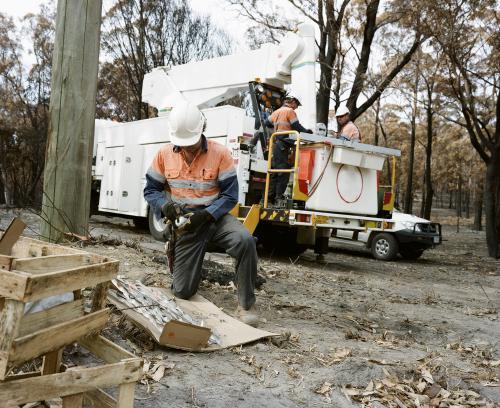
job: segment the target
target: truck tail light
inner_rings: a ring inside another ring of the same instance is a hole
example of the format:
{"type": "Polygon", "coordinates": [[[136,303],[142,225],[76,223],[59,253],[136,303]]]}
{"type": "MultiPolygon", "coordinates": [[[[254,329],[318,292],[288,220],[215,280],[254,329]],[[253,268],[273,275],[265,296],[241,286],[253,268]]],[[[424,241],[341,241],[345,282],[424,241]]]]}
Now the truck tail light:
{"type": "Polygon", "coordinates": [[[383,204],[385,205],[389,204],[391,202],[392,196],[392,192],[386,192],[384,193],[383,204]]]}
{"type": "Polygon", "coordinates": [[[296,214],[296,221],[299,222],[310,222],[310,218],[311,218],[309,214],[296,214]]]}

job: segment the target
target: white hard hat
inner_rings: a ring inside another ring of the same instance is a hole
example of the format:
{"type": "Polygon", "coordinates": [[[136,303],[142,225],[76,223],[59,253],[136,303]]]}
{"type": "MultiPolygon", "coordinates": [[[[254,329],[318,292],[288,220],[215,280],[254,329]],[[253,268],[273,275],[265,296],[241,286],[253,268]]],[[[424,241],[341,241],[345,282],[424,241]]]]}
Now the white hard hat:
{"type": "Polygon", "coordinates": [[[296,102],[298,106],[300,106],[302,105],[300,101],[296,96],[292,95],[288,95],[285,97],[285,101],[294,101],[296,102]]]}
{"type": "Polygon", "coordinates": [[[173,108],[169,116],[171,135],[171,142],[177,146],[190,146],[196,144],[200,139],[206,120],[203,114],[193,103],[186,101],[182,101],[173,108]]]}
{"type": "Polygon", "coordinates": [[[336,111],[335,117],[343,116],[350,113],[349,109],[345,105],[341,105],[336,111]]]}

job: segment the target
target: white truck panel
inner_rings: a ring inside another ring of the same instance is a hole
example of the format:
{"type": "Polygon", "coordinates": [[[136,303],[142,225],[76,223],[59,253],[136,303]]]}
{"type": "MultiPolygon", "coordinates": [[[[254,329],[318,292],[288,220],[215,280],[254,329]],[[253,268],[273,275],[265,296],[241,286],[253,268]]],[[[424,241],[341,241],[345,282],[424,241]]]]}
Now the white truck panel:
{"type": "MultiPolygon", "coordinates": [[[[147,216],[147,206],[142,193],[145,186],[145,175],[156,153],[170,138],[168,116],[163,116],[144,120],[126,123],[97,120],[95,129],[96,151],[96,163],[94,177],[101,180],[99,204],[99,211],[110,212],[132,216],[147,216]]],[[[251,134],[253,130],[253,120],[246,118],[244,110],[233,106],[224,106],[215,108],[205,109],[204,113],[207,118],[206,136],[228,147],[237,163],[239,156],[238,137],[244,134],[251,134]]]]}
{"type": "MultiPolygon", "coordinates": [[[[329,147],[321,147],[315,148],[315,158],[311,184],[312,186],[324,170],[324,175],[315,192],[306,202],[306,209],[320,211],[353,214],[376,215],[378,211],[377,186],[377,174],[376,170],[356,166],[356,160],[350,155],[347,156],[345,161],[353,164],[336,163],[329,158],[329,147]]],[[[362,154],[359,160],[361,162],[362,154]]]]}

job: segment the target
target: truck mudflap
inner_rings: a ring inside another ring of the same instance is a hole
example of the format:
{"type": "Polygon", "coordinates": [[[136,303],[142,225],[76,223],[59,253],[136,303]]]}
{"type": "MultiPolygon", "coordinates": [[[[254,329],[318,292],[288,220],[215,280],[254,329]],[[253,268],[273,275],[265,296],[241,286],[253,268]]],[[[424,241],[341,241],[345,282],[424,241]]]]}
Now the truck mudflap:
{"type": "Polygon", "coordinates": [[[433,247],[442,243],[442,231],[441,224],[437,223],[415,223],[412,229],[404,229],[396,231],[394,233],[400,244],[410,244],[414,247],[427,248],[433,247]]]}

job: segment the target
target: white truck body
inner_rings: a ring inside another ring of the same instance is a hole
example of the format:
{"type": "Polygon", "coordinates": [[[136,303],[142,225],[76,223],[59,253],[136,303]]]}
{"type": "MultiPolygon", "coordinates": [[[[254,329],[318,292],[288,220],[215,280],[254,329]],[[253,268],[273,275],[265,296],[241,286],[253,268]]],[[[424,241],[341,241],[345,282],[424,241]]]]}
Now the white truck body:
{"type": "MultiPolygon", "coordinates": [[[[315,71],[316,49],[313,26],[300,24],[297,33],[289,33],[279,45],[266,45],[254,51],[171,67],[158,67],[144,77],[142,95],[143,101],[158,109],[159,117],[127,123],[96,120],[94,178],[99,194],[98,211],[127,216],[135,219],[149,217],[150,229],[162,224],[153,218],[143,197],[146,173],[157,151],[171,139],[168,116],[172,107],[182,99],[191,101],[201,108],[207,119],[205,136],[226,145],[231,151],[237,170],[239,185],[238,200],[241,206],[256,204],[247,202],[247,194],[252,183],[269,172],[260,141],[255,151],[241,151],[240,138],[254,136],[256,118],[246,116],[245,110],[231,106],[212,107],[248,88],[249,82],[266,84],[278,90],[290,84],[292,94],[300,99],[302,105],[296,112],[304,127],[314,129],[321,128],[316,122],[316,82],[315,71]]],[[[304,193],[306,197],[303,209],[292,208],[279,217],[285,225],[297,231],[297,242],[312,245],[317,237],[329,239],[331,231],[353,231],[356,241],[361,233],[367,234],[388,231],[395,226],[393,221],[376,217],[380,213],[377,174],[382,168],[387,157],[400,155],[398,150],[312,135],[297,135],[312,153],[312,170],[306,181],[307,188],[317,184],[314,194],[304,193]]],[[[260,217],[263,222],[276,222],[260,217]]],[[[295,178],[292,185],[297,186],[295,178]]]]}

